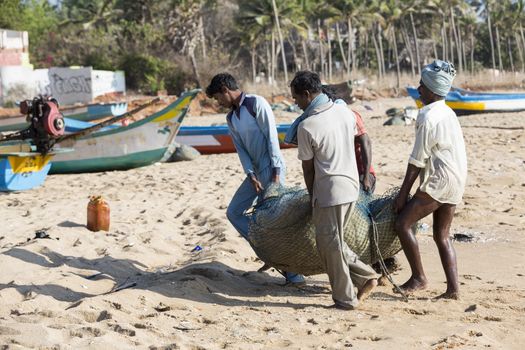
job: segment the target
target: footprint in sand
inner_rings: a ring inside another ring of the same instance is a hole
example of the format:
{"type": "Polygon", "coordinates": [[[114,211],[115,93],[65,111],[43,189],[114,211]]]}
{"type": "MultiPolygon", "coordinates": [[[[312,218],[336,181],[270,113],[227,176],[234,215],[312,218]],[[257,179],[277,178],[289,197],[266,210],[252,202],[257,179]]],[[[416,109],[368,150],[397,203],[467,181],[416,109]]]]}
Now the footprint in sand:
{"type": "Polygon", "coordinates": [[[114,331],[121,334],[132,337],[136,335],[136,332],[133,330],[124,328],[118,324],[116,324],[113,328],[114,331]]]}
{"type": "Polygon", "coordinates": [[[72,330],[70,330],[70,336],[75,337],[82,338],[87,337],[85,338],[98,337],[104,335],[103,331],[97,328],[89,327],[81,327],[83,328],[72,330]]]}

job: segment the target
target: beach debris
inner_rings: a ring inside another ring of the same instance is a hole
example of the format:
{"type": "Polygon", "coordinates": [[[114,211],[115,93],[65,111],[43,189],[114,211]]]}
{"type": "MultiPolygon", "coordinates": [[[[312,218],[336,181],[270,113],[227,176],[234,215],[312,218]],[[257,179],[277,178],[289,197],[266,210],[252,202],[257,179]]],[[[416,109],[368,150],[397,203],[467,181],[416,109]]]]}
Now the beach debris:
{"type": "Polygon", "coordinates": [[[90,280],[94,279],[99,276],[103,275],[103,273],[101,272],[97,272],[91,275],[90,275],[83,277],[90,280]]]}
{"type": "Polygon", "coordinates": [[[35,237],[32,239],[51,239],[50,235],[48,234],[46,229],[40,229],[35,232],[35,237]]]}
{"type": "Polygon", "coordinates": [[[185,161],[189,161],[193,160],[197,158],[201,155],[201,153],[193,147],[188,145],[183,144],[179,144],[172,156],[168,159],[168,163],[172,162],[185,161]]]}
{"type": "Polygon", "coordinates": [[[163,312],[170,311],[171,309],[171,307],[161,302],[156,306],[153,308],[158,312],[163,312]]]}
{"type": "Polygon", "coordinates": [[[128,249],[134,246],[134,245],[133,241],[132,243],[126,244],[124,247],[123,245],[123,249],[128,249]]]}
{"type": "Polygon", "coordinates": [[[456,241],[463,242],[469,242],[473,241],[474,237],[472,234],[456,233],[453,235],[453,239],[456,241]]]}
{"type": "Polygon", "coordinates": [[[131,288],[137,285],[137,283],[132,281],[133,282],[127,282],[127,281],[123,283],[119,285],[118,285],[108,292],[107,292],[103,294],[107,294],[114,293],[120,291],[124,289],[131,288]]]}
{"type": "Polygon", "coordinates": [[[187,321],[183,321],[178,325],[172,327],[178,330],[184,331],[199,330],[203,328],[201,327],[197,327],[187,321]]]}
{"type": "Polygon", "coordinates": [[[391,108],[386,111],[386,113],[389,118],[383,125],[408,125],[412,124],[412,122],[416,120],[418,115],[418,109],[414,107],[409,107],[402,108],[391,108]]]}
{"type": "Polygon", "coordinates": [[[426,223],[421,223],[418,225],[418,229],[422,231],[423,232],[425,232],[429,230],[430,226],[426,223]]]}
{"type": "Polygon", "coordinates": [[[192,252],[198,252],[203,250],[203,249],[200,245],[196,245],[191,251],[192,252]]]}
{"type": "Polygon", "coordinates": [[[113,327],[113,329],[114,331],[121,334],[132,337],[136,335],[136,332],[133,330],[128,329],[124,328],[118,324],[113,327]]]}
{"type": "Polygon", "coordinates": [[[107,311],[108,310],[103,310],[99,315],[96,320],[98,322],[102,322],[100,321],[112,319],[112,314],[107,311]]]}
{"type": "Polygon", "coordinates": [[[476,310],[477,309],[477,305],[475,304],[468,306],[465,310],[465,312],[472,312],[476,310]]]}
{"type": "Polygon", "coordinates": [[[82,299],[80,300],[79,300],[73,303],[67,307],[66,308],[65,310],[68,310],[76,307],[80,305],[84,300],[82,299]]]}

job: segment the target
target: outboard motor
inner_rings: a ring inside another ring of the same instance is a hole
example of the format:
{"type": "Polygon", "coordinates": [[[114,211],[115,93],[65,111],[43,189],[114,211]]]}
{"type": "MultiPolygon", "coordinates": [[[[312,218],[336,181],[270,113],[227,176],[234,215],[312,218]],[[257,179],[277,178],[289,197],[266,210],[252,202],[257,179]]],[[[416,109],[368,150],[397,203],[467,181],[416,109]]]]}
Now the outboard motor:
{"type": "Polygon", "coordinates": [[[10,135],[9,139],[28,139],[32,140],[36,147],[38,152],[45,154],[53,147],[55,139],[64,134],[65,130],[65,124],[63,116],[59,111],[59,105],[56,99],[41,96],[37,96],[32,100],[25,100],[20,103],[20,112],[26,115],[30,126],[14,135],[10,135]]]}

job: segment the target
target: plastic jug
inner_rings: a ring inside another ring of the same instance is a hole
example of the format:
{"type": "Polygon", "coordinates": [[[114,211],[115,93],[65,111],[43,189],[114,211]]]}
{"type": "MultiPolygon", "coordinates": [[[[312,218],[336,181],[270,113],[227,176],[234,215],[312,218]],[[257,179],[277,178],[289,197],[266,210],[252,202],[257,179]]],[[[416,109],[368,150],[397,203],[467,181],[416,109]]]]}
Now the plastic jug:
{"type": "Polygon", "coordinates": [[[87,228],[92,231],[96,232],[102,230],[109,231],[110,221],[110,209],[108,203],[100,196],[91,196],[87,208],[87,228]]]}

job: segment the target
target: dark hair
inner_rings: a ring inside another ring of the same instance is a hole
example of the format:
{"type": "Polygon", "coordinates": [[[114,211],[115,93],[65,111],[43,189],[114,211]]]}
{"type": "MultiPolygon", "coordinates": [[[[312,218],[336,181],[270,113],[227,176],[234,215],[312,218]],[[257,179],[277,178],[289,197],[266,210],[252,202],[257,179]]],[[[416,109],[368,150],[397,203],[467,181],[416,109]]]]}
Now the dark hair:
{"type": "Polygon", "coordinates": [[[290,85],[295,93],[303,94],[304,95],[307,90],[311,93],[318,93],[322,91],[322,86],[320,78],[318,74],[314,72],[308,71],[298,71],[290,84],[290,85]]]}
{"type": "Polygon", "coordinates": [[[338,99],[338,97],[335,89],[332,87],[328,85],[322,85],[322,93],[326,94],[330,100],[334,101],[338,99]]]}
{"type": "Polygon", "coordinates": [[[221,92],[224,86],[230,90],[239,90],[237,83],[235,79],[231,74],[227,73],[221,73],[214,76],[211,81],[209,85],[206,89],[206,95],[211,98],[215,94],[221,92]]]}

